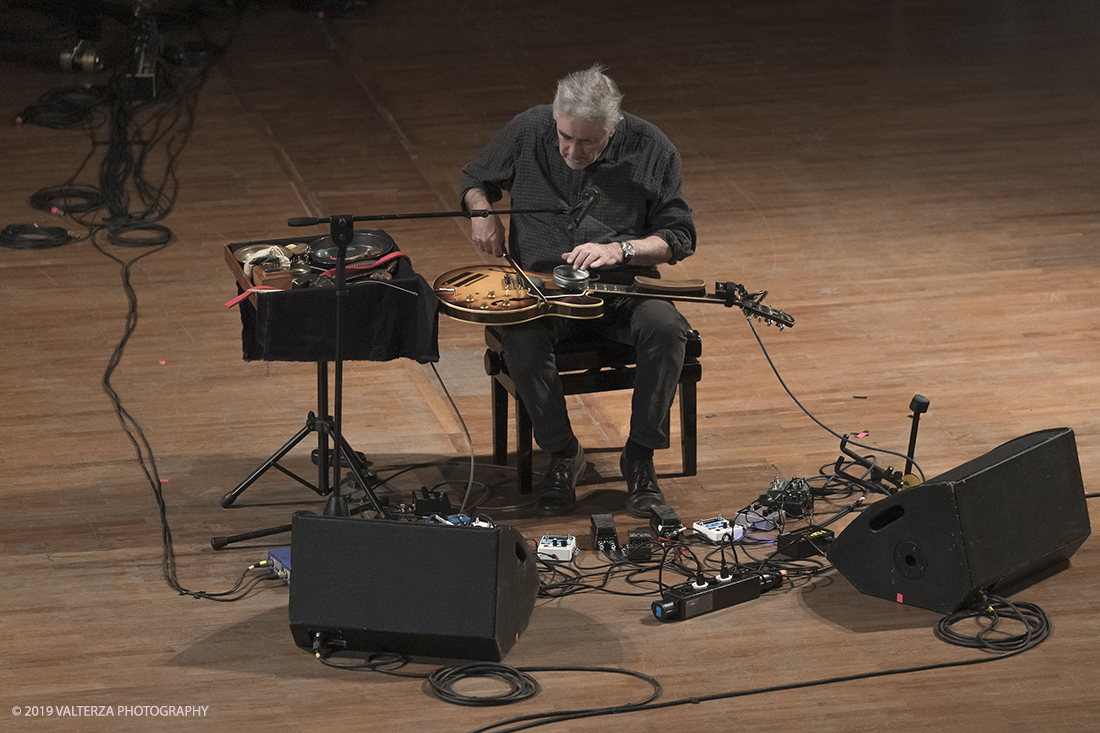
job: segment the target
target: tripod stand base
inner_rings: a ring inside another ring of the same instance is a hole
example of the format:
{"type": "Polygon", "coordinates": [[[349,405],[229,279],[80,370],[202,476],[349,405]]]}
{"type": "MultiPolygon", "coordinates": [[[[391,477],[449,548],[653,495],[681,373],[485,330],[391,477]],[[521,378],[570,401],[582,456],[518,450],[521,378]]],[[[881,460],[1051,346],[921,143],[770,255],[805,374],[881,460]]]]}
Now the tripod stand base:
{"type": "MultiPolygon", "coordinates": [[[[339,476],[330,478],[331,468],[335,463],[335,439],[329,438],[335,434],[333,417],[327,415],[328,405],[328,363],[320,360],[317,364],[317,387],[318,407],[317,414],[310,412],[304,426],[239,485],[221,498],[220,503],[223,508],[229,508],[244,491],[272,467],[276,469],[315,492],[320,496],[328,496],[334,489],[329,481],[340,481],[339,476]],[[317,448],[311,452],[312,462],[319,467],[316,484],[280,465],[279,461],[312,432],[318,434],[317,448]]],[[[377,485],[377,475],[366,468],[371,464],[362,452],[352,450],[346,440],[340,435],[341,468],[349,468],[356,481],[356,487],[366,492],[371,502],[376,508],[381,506],[371,490],[377,485]]]]}
{"type": "MultiPolygon", "coordinates": [[[[319,432],[323,438],[332,432],[329,430],[330,418],[317,418],[310,412],[305,426],[240,484],[221,498],[220,503],[223,508],[229,508],[244,491],[270,469],[274,468],[297,481],[321,496],[328,496],[333,492],[329,484],[330,467],[334,464],[335,451],[330,447],[325,450],[315,449],[311,452],[311,461],[319,467],[318,484],[313,483],[281,465],[279,461],[312,432],[319,432]]],[[[351,473],[355,478],[356,488],[369,491],[377,485],[377,474],[368,468],[371,464],[362,452],[353,450],[343,439],[341,467],[350,469],[351,473]],[[354,459],[355,465],[348,465],[354,459]]]]}
{"type": "MultiPolygon", "coordinates": [[[[321,496],[325,496],[332,492],[328,484],[328,466],[326,460],[325,465],[320,465],[318,483],[314,484],[279,464],[279,461],[312,432],[317,432],[326,443],[329,430],[329,419],[316,417],[311,411],[307,418],[305,426],[263,463],[247,478],[235,488],[221,498],[220,503],[223,508],[229,508],[243,492],[270,469],[274,468],[289,476],[321,496]]],[[[331,450],[327,450],[326,457],[331,454],[331,450]]]]}

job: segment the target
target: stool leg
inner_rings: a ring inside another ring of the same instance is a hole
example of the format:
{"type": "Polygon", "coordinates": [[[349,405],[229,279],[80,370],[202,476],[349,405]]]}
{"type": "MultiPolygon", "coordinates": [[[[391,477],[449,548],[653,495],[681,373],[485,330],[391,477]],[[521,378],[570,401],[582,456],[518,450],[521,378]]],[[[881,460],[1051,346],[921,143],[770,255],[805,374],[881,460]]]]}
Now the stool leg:
{"type": "Polygon", "coordinates": [[[491,397],[493,448],[493,461],[495,465],[507,465],[508,440],[507,432],[508,424],[508,400],[509,396],[507,390],[497,379],[493,379],[491,397]]]}
{"type": "Polygon", "coordinates": [[[683,383],[679,386],[682,454],[683,471],[685,475],[694,476],[697,472],[697,391],[695,382],[683,383]]]}
{"type": "Polygon", "coordinates": [[[532,467],[532,453],[533,433],[531,419],[521,401],[516,399],[516,423],[517,471],[519,494],[529,495],[533,492],[532,467]]]}

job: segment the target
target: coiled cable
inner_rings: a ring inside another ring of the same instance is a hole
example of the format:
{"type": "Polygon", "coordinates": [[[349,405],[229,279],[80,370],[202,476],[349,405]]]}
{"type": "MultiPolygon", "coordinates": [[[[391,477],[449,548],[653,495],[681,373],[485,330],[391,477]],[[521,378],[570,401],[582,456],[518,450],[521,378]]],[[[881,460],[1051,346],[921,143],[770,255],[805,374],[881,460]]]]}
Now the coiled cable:
{"type": "Polygon", "coordinates": [[[77,237],[67,230],[61,227],[50,226],[42,227],[36,224],[17,224],[6,226],[0,233],[0,245],[9,249],[26,250],[38,250],[56,248],[76,241],[77,237]]]}

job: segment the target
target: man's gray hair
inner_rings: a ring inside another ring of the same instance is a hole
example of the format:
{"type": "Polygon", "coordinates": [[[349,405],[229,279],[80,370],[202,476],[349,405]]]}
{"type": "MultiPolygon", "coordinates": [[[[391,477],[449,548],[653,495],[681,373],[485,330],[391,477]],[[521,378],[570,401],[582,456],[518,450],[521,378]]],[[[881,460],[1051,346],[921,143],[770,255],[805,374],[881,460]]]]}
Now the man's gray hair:
{"type": "Polygon", "coordinates": [[[571,73],[559,81],[553,103],[553,114],[555,119],[566,118],[603,121],[606,130],[611,133],[623,118],[621,110],[621,101],[623,97],[614,81],[603,73],[606,67],[597,64],[588,69],[571,73]]]}

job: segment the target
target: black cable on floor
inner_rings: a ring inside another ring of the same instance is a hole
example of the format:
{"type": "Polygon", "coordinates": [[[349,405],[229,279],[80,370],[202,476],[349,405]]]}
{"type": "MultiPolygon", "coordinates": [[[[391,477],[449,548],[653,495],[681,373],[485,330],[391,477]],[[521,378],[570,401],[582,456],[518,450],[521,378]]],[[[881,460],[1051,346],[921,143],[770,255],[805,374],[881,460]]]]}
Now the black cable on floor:
{"type": "Polygon", "coordinates": [[[36,224],[17,224],[6,226],[0,233],[0,246],[11,249],[24,250],[40,250],[61,247],[77,240],[76,235],[61,227],[48,226],[42,227],[36,224]]]}
{"type": "Polygon", "coordinates": [[[996,652],[992,655],[958,661],[846,675],[765,687],[627,706],[573,711],[559,711],[511,718],[468,732],[473,733],[512,733],[558,722],[659,709],[753,696],[766,693],[808,688],[846,682],[968,666],[1009,658],[1033,648],[1048,638],[1052,628],[1048,617],[1037,605],[1025,603],[1014,604],[1000,597],[987,596],[971,608],[946,616],[937,623],[933,634],[949,643],[996,652]],[[970,618],[985,618],[991,625],[974,637],[952,631],[955,624],[970,618]],[[1011,619],[1024,625],[1024,633],[996,639],[990,638],[1002,619],[1011,619]]]}
{"type": "Polygon", "coordinates": [[[534,697],[541,689],[539,683],[527,672],[502,664],[490,662],[473,662],[450,667],[441,667],[428,676],[428,685],[433,695],[444,702],[457,705],[481,707],[511,704],[534,697]],[[455,685],[472,678],[497,680],[506,684],[509,688],[506,692],[490,695],[466,695],[455,691],[455,685]]]}

